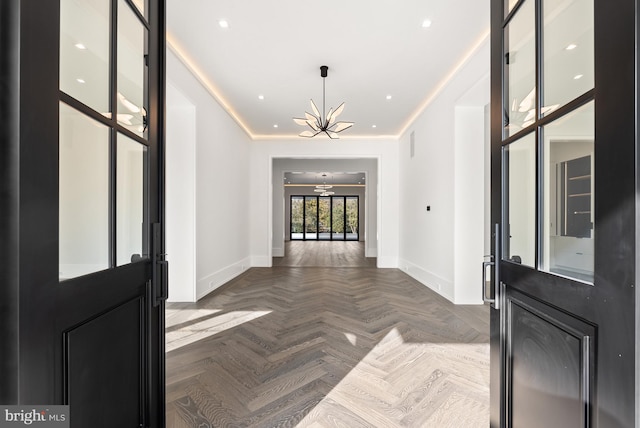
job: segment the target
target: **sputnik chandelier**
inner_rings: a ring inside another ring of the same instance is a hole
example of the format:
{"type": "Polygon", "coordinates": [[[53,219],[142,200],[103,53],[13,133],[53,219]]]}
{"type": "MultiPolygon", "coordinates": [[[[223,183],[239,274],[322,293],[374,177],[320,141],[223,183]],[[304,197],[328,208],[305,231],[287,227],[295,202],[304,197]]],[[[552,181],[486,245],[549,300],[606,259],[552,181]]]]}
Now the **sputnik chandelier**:
{"type": "Polygon", "coordinates": [[[353,126],[353,122],[336,121],[337,117],[341,114],[345,106],[344,101],[339,107],[334,110],[331,108],[325,117],[325,81],[329,67],[324,65],[320,67],[323,83],[323,92],[322,115],[320,113],[316,105],[311,98],[310,102],[313,113],[305,112],[305,118],[293,118],[294,122],[299,125],[311,128],[311,130],[306,130],[300,133],[299,136],[311,138],[323,132],[332,139],[339,139],[337,134],[353,126]]]}

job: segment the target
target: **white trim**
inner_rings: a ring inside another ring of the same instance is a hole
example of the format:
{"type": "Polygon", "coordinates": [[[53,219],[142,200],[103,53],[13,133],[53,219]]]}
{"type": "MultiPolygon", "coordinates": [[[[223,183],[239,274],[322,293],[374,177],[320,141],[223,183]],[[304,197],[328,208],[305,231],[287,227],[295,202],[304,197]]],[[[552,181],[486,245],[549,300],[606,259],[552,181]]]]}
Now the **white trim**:
{"type": "Polygon", "coordinates": [[[424,269],[416,264],[401,259],[399,263],[401,270],[424,285],[453,303],[457,303],[454,299],[453,292],[454,288],[452,282],[424,269]]]}
{"type": "Polygon", "coordinates": [[[205,296],[249,269],[251,266],[249,258],[246,258],[221,269],[198,280],[197,289],[199,290],[195,300],[199,300],[205,296]]]}

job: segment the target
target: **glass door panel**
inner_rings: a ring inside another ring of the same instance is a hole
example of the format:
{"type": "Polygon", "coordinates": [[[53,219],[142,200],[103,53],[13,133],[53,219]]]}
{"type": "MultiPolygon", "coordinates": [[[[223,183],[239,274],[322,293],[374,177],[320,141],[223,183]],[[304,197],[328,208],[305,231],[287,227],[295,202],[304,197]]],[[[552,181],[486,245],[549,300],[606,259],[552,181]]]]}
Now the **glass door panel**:
{"type": "Polygon", "coordinates": [[[504,247],[503,258],[516,263],[535,267],[536,243],[535,237],[536,229],[536,143],[535,134],[529,134],[524,137],[510,144],[504,148],[504,184],[507,188],[505,192],[505,202],[506,210],[505,214],[504,247]]]}
{"type": "Polygon", "coordinates": [[[345,214],[345,197],[332,197],[332,239],[339,240],[345,240],[345,224],[344,220],[345,214]]]}
{"type": "Polygon", "coordinates": [[[68,279],[109,268],[109,145],[110,135],[109,128],[97,122],[63,103],[60,103],[59,154],[59,280],[68,279]]]}
{"type": "Polygon", "coordinates": [[[543,127],[544,151],[545,155],[543,164],[544,184],[543,202],[544,212],[542,259],[541,270],[588,282],[593,282],[594,262],[594,203],[595,199],[594,186],[594,102],[590,103],[543,127]]]}
{"type": "Polygon", "coordinates": [[[140,259],[148,254],[148,249],[143,246],[146,231],[144,226],[146,222],[145,216],[146,208],[147,181],[145,172],[147,161],[147,147],[121,134],[118,134],[117,149],[116,203],[116,255],[117,265],[123,265],[140,259]]]}
{"type": "Polygon", "coordinates": [[[146,103],[147,85],[145,41],[147,37],[146,27],[141,23],[137,16],[126,1],[120,0],[118,7],[118,51],[117,60],[118,70],[117,115],[118,123],[138,135],[145,136],[147,127],[146,118],[146,103]]]}
{"type": "Polygon", "coordinates": [[[535,15],[535,0],[525,0],[504,30],[505,37],[504,71],[504,105],[504,137],[506,138],[518,132],[522,129],[532,124],[536,119],[536,98],[535,15]]]}
{"type": "Polygon", "coordinates": [[[141,14],[141,15],[146,17],[146,4],[145,6],[146,0],[132,0],[132,2],[136,7],[141,14]]]}
{"type": "Polygon", "coordinates": [[[318,226],[317,222],[318,218],[318,203],[317,205],[318,198],[314,196],[305,197],[305,228],[304,239],[317,239],[318,233],[318,226]]]}
{"type": "Polygon", "coordinates": [[[543,34],[543,99],[541,115],[549,113],[590,90],[594,87],[594,7],[593,0],[577,0],[562,2],[555,0],[543,0],[544,21],[543,34]]]}
{"type": "Polygon", "coordinates": [[[88,1],[72,0],[60,0],[60,90],[71,96],[104,115],[110,118],[110,99],[109,92],[110,88],[109,69],[110,65],[109,38],[109,30],[111,11],[109,0],[92,0],[88,1]]]}
{"type": "Polygon", "coordinates": [[[346,240],[359,240],[359,216],[358,197],[346,197],[346,240]]]}
{"type": "Polygon", "coordinates": [[[290,213],[290,240],[302,240],[304,237],[304,197],[300,196],[291,196],[290,213]]]}
{"type": "Polygon", "coordinates": [[[331,240],[331,197],[319,197],[318,214],[318,238],[321,240],[331,240]]]}

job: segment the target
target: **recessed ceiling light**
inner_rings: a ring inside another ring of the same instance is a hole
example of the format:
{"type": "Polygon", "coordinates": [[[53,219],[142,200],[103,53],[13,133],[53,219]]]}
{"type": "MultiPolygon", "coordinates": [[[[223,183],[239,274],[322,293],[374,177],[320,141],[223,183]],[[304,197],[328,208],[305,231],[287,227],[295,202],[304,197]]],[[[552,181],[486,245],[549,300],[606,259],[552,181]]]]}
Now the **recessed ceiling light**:
{"type": "Polygon", "coordinates": [[[582,78],[584,76],[581,74],[577,74],[579,75],[574,76],[574,80],[578,80],[582,78]]]}
{"type": "Polygon", "coordinates": [[[422,28],[428,28],[430,27],[432,23],[431,20],[427,19],[424,19],[422,23],[422,28]]]}
{"type": "Polygon", "coordinates": [[[274,124],[273,126],[274,128],[278,128],[278,124],[274,124]]]}
{"type": "Polygon", "coordinates": [[[218,21],[219,26],[222,28],[229,28],[229,24],[227,20],[222,19],[218,21]]]}
{"type": "Polygon", "coordinates": [[[372,124],[372,128],[377,128],[377,125],[374,124],[373,126],[372,124]]]}
{"type": "Polygon", "coordinates": [[[86,49],[86,46],[83,44],[81,43],[77,43],[74,45],[77,49],[84,50],[86,49]]]}
{"type": "Polygon", "coordinates": [[[258,99],[263,100],[264,100],[264,95],[258,95],[258,99]]]}
{"type": "Polygon", "coordinates": [[[386,98],[388,100],[392,99],[392,95],[387,95],[386,98]]]}
{"type": "Polygon", "coordinates": [[[564,49],[568,50],[572,50],[576,48],[577,46],[578,45],[571,43],[573,44],[570,44],[564,49]]]}
{"type": "Polygon", "coordinates": [[[81,78],[77,78],[76,81],[79,83],[84,84],[85,82],[85,80],[81,78]]]}

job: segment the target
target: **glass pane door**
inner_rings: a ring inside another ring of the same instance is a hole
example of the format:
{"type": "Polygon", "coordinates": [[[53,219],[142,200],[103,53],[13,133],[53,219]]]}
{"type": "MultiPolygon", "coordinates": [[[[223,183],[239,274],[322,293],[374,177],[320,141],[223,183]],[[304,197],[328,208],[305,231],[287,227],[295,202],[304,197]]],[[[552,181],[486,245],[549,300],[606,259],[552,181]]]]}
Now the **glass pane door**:
{"type": "Polygon", "coordinates": [[[337,240],[345,240],[345,202],[344,197],[334,197],[332,200],[332,239],[337,240]]]}
{"type": "Polygon", "coordinates": [[[331,240],[331,197],[319,197],[318,216],[318,232],[319,230],[318,238],[321,240],[331,240]]]}
{"type": "Polygon", "coordinates": [[[359,209],[358,205],[359,199],[356,195],[356,197],[346,197],[346,240],[359,240],[359,209]]]}
{"type": "Polygon", "coordinates": [[[291,196],[290,205],[290,240],[300,240],[304,239],[304,196],[291,196]]]}
{"type": "Polygon", "coordinates": [[[318,198],[314,196],[305,197],[305,220],[304,239],[317,239],[318,229],[318,198]]]}

